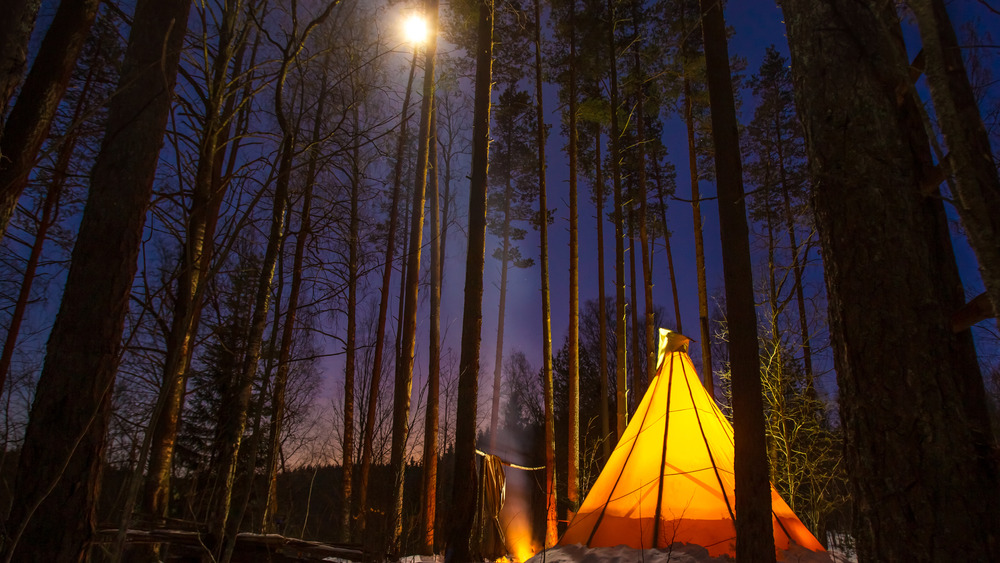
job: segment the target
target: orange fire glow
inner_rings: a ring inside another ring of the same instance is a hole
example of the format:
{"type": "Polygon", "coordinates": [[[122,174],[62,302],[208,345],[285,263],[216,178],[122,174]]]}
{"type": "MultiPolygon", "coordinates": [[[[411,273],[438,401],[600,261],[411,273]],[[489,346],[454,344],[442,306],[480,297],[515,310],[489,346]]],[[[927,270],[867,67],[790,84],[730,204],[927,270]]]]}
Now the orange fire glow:
{"type": "Polygon", "coordinates": [[[527,540],[522,542],[513,542],[510,546],[512,561],[517,562],[523,562],[533,557],[537,550],[527,540]]]}
{"type": "Polygon", "coordinates": [[[530,524],[525,517],[514,517],[509,523],[506,532],[506,542],[511,561],[516,562],[523,562],[528,560],[538,552],[537,546],[533,545],[530,524]]]}
{"type": "MultiPolygon", "coordinates": [[[[505,499],[499,515],[499,522],[504,535],[507,558],[500,560],[506,563],[523,563],[541,551],[542,547],[532,530],[532,506],[530,502],[531,493],[535,486],[535,482],[528,472],[520,469],[506,470],[505,499]]],[[[506,436],[501,434],[502,441],[508,445],[500,447],[503,452],[509,450],[519,453],[527,442],[515,435],[506,436]]]]}

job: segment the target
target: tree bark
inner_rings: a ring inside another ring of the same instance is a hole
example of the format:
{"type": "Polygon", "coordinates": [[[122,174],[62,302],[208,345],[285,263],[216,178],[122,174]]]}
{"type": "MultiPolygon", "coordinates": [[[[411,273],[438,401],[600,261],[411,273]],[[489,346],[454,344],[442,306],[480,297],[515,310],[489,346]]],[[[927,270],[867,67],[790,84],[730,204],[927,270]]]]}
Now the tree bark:
{"type": "Polygon", "coordinates": [[[648,232],[648,207],[646,134],[645,129],[645,76],[638,49],[640,38],[638,23],[640,22],[639,3],[632,3],[633,25],[636,29],[635,37],[637,45],[634,55],[634,64],[638,82],[637,89],[637,100],[638,170],[639,195],[638,224],[641,253],[644,312],[644,328],[646,367],[646,386],[652,381],[656,367],[657,346],[656,342],[657,328],[654,323],[653,299],[652,294],[653,289],[651,259],[651,250],[648,232]]]}
{"type": "MultiPolygon", "coordinates": [[[[291,125],[285,122],[281,124],[284,131],[280,150],[279,165],[268,239],[257,280],[244,357],[233,381],[228,382],[220,410],[217,448],[218,452],[214,472],[220,484],[217,495],[213,501],[208,523],[215,557],[220,560],[226,560],[235,542],[235,537],[230,537],[239,522],[229,523],[229,515],[233,490],[238,466],[238,458],[252,396],[252,389],[257,369],[271,298],[271,289],[285,223],[286,205],[295,141],[295,132],[290,129],[291,125]]],[[[280,115],[281,96],[276,94],[275,106],[280,115]]],[[[279,81],[283,82],[285,76],[280,76],[279,81]]],[[[278,122],[286,121],[282,116],[278,122]]]]}
{"type": "Polygon", "coordinates": [[[27,184],[30,173],[35,165],[38,152],[49,133],[52,121],[67,87],[80,52],[86,40],[100,4],[99,0],[61,1],[14,105],[4,125],[3,135],[0,141],[0,198],[0,233],[4,233],[15,210],[19,198],[27,184]]]}
{"type": "Polygon", "coordinates": [[[124,56],[118,95],[110,103],[105,137],[91,174],[90,189],[60,309],[52,330],[19,462],[10,517],[7,524],[10,537],[4,560],[78,561],[87,558],[87,544],[94,530],[106,431],[108,426],[121,337],[159,151],[162,144],[191,0],[142,0],[137,5],[128,46],[124,56]]]}
{"type": "Polygon", "coordinates": [[[631,350],[633,367],[631,376],[629,417],[633,416],[644,391],[643,383],[642,354],[638,344],[644,342],[639,321],[638,302],[638,286],[640,282],[637,278],[636,264],[635,223],[635,210],[631,202],[627,204],[628,241],[629,273],[629,298],[631,318],[631,336],[634,344],[631,350]]]}
{"type": "Polygon", "coordinates": [[[491,408],[490,431],[490,453],[496,455],[496,448],[499,420],[502,384],[503,342],[505,325],[506,303],[510,249],[510,207],[511,201],[515,196],[511,180],[512,158],[509,149],[506,155],[505,191],[503,201],[503,208],[504,220],[502,242],[501,275],[499,291],[497,331],[491,408]]]}
{"type": "Polygon", "coordinates": [[[701,339],[702,375],[703,383],[709,395],[714,398],[714,384],[712,350],[712,336],[709,324],[708,302],[703,229],[700,207],[700,192],[693,115],[693,104],[690,79],[684,78],[684,102],[688,144],[694,238],[696,261],[696,272],[698,288],[699,324],[701,339]]]}
{"type": "Polygon", "coordinates": [[[31,299],[31,291],[49,229],[55,224],[55,215],[58,202],[62,192],[70,159],[73,152],[74,140],[68,139],[60,148],[57,165],[42,204],[42,214],[38,222],[28,259],[24,267],[24,272],[18,293],[7,329],[2,354],[0,354],[0,393],[4,388],[10,369],[20,331],[28,305],[31,299]]]}
{"type": "MultiPolygon", "coordinates": [[[[700,206],[700,192],[694,117],[691,80],[688,75],[691,62],[688,48],[682,43],[682,58],[685,64],[683,82],[684,112],[687,134],[688,157],[696,263],[696,272],[698,288],[699,324],[701,339],[700,345],[702,361],[702,375],[703,383],[710,397],[715,397],[712,352],[712,335],[710,330],[705,259],[704,239],[700,206]]],[[[682,32],[686,36],[686,14],[682,13],[684,24],[682,32]]]]}
{"type": "Polygon", "coordinates": [[[439,187],[439,165],[437,147],[437,102],[432,100],[429,147],[430,189],[430,270],[431,274],[428,376],[428,385],[423,452],[422,522],[423,540],[422,550],[424,555],[434,555],[437,493],[438,437],[440,382],[440,323],[442,270],[441,265],[441,237],[439,187]]]}
{"type": "Polygon", "coordinates": [[[236,93],[227,88],[228,69],[236,58],[233,76],[239,75],[242,64],[242,50],[233,45],[236,21],[239,15],[237,3],[230,0],[222,17],[219,32],[219,50],[213,62],[213,80],[206,99],[204,128],[199,145],[198,163],[192,188],[191,213],[187,220],[185,238],[182,248],[172,322],[167,340],[159,402],[163,406],[153,413],[148,469],[142,504],[143,511],[156,520],[167,516],[174,449],[193,349],[193,344],[198,328],[206,278],[214,255],[214,237],[222,202],[228,185],[222,180],[224,148],[229,136],[229,120],[235,110],[236,93]]]}
{"type": "Polygon", "coordinates": [[[603,225],[604,221],[604,190],[603,177],[601,171],[601,142],[600,127],[595,137],[595,180],[594,187],[596,194],[596,221],[598,265],[598,299],[599,303],[598,312],[599,338],[599,363],[601,437],[604,463],[609,459],[612,449],[609,406],[610,394],[609,376],[607,356],[607,340],[606,298],[603,225]]]}
{"type": "Polygon", "coordinates": [[[776,115],[775,120],[777,163],[779,167],[779,180],[785,223],[786,234],[788,238],[791,253],[795,295],[799,320],[799,327],[802,350],[803,367],[806,378],[806,394],[812,400],[817,401],[812,362],[812,354],[811,339],[804,290],[804,266],[803,262],[807,260],[810,246],[807,241],[805,245],[806,252],[800,255],[796,232],[795,218],[793,214],[786,164],[784,154],[780,116],[776,115]]]}
{"type": "Polygon", "coordinates": [[[456,419],[454,486],[452,501],[452,521],[446,563],[471,561],[470,540],[475,509],[477,485],[475,452],[477,403],[482,315],[483,274],[485,259],[486,208],[490,130],[490,106],[492,77],[494,0],[478,0],[477,42],[475,52],[476,62],[472,141],[472,161],[470,175],[468,244],[456,419]]]}
{"type": "MultiPolygon", "coordinates": [[[[261,429],[265,406],[274,394],[268,392],[273,391],[272,376],[277,376],[275,367],[278,363],[280,370],[281,350],[287,344],[291,350],[290,335],[288,341],[284,340],[285,331],[289,324],[280,322],[282,315],[280,297],[275,302],[271,315],[270,334],[266,341],[267,351],[261,354],[266,357],[259,382],[260,391],[255,399],[252,395],[247,408],[247,418],[253,421],[248,433],[249,440],[245,446],[240,445],[240,451],[246,450],[246,454],[242,456],[244,480],[242,490],[235,507],[231,508],[227,526],[230,531],[221,559],[222,563],[228,563],[235,552],[235,537],[244,518],[254,486],[254,476],[258,464],[260,445],[264,433],[261,429]]],[[[277,286],[271,288],[274,296],[283,296],[286,277],[284,270],[285,248],[291,233],[291,215],[293,210],[290,199],[287,205],[287,218],[284,223],[278,246],[275,277],[277,286]]],[[[216,426],[221,428],[229,418],[224,410],[216,426]]],[[[292,285],[295,286],[294,271],[292,285]]],[[[266,344],[262,341],[261,348],[266,344]]]]}
{"type": "Polygon", "coordinates": [[[235,543],[235,535],[240,522],[229,522],[229,515],[240,450],[251,400],[271,298],[271,290],[286,220],[288,195],[297,135],[297,125],[289,122],[284,105],[284,92],[288,72],[301,45],[312,31],[329,16],[336,2],[331,2],[324,11],[307,25],[299,37],[293,32],[282,49],[282,59],[275,81],[276,85],[273,108],[282,135],[279,147],[278,165],[268,238],[257,279],[255,295],[246,343],[246,353],[234,380],[228,383],[220,409],[220,426],[218,430],[218,455],[215,466],[215,473],[221,484],[210,510],[208,526],[215,557],[225,562],[231,558],[235,543]]]}
{"type": "Polygon", "coordinates": [[[964,300],[941,199],[920,189],[929,180],[931,157],[917,102],[912,96],[907,58],[894,6],[879,2],[783,0],[798,110],[804,124],[813,182],[813,201],[826,271],[831,334],[845,436],[845,459],[855,504],[854,531],[859,561],[937,561],[949,559],[951,546],[962,545],[964,559],[986,561],[1000,559],[997,528],[990,508],[1000,502],[995,445],[987,415],[983,384],[969,333],[952,334],[948,318],[964,300]],[[872,283],[871,272],[878,272],[877,283],[872,283]]]}
{"type": "MultiPolygon", "coordinates": [[[[452,171],[452,160],[455,154],[454,146],[455,135],[449,121],[447,128],[449,135],[448,141],[439,147],[444,149],[442,170],[444,185],[442,196],[443,205],[441,210],[440,251],[440,259],[439,265],[442,287],[444,279],[444,263],[447,258],[447,246],[449,226],[452,219],[450,213],[454,196],[451,191],[452,171]]],[[[439,116],[439,101],[435,99],[435,116],[439,116]]],[[[446,94],[445,99],[449,99],[446,94]]]]}
{"type": "Polygon", "coordinates": [[[540,237],[541,289],[542,307],[542,369],[545,416],[546,498],[546,529],[544,547],[554,546],[558,540],[558,529],[555,445],[555,414],[553,381],[550,291],[549,283],[548,236],[548,214],[546,184],[546,165],[545,154],[546,128],[544,120],[543,98],[541,20],[540,0],[533,0],[534,20],[536,138],[538,161],[539,227],[540,237]]]}
{"type": "Polygon", "coordinates": [[[394,348],[394,369],[398,369],[398,365],[401,361],[401,350],[403,335],[404,314],[406,299],[406,284],[410,250],[411,215],[412,211],[412,187],[408,190],[404,187],[402,206],[402,231],[399,236],[401,243],[399,293],[397,303],[396,326],[394,348]]]}
{"type": "Polygon", "coordinates": [[[671,286],[671,290],[675,312],[676,331],[683,334],[682,322],[680,311],[678,289],[675,272],[670,239],[671,235],[667,221],[666,214],[666,206],[664,196],[664,188],[662,180],[662,174],[659,165],[655,163],[654,167],[655,179],[657,186],[657,193],[660,205],[661,215],[661,219],[664,230],[664,246],[666,254],[669,275],[671,286]]]}
{"type": "MultiPolygon", "coordinates": [[[[0,392],[2,392],[9,372],[14,350],[30,297],[31,290],[48,231],[54,223],[54,214],[63,189],[78,136],[75,132],[70,132],[60,145],[55,168],[42,207],[42,216],[39,222],[8,328],[0,361],[0,392]]],[[[23,75],[28,43],[40,2],[36,0],[28,0],[15,3],[13,12],[8,12],[8,18],[0,22],[0,97],[0,132],[2,132],[7,104],[23,75]]],[[[71,123],[77,123],[81,117],[89,94],[96,65],[91,65],[75,108],[71,123]]],[[[7,156],[0,152],[0,162],[7,156]]]]}
{"type": "Polygon", "coordinates": [[[775,562],[771,509],[771,495],[765,433],[752,269],[743,189],[738,127],[730,68],[724,16],[721,0],[701,0],[702,18],[717,179],[719,216],[727,312],[732,389],[736,502],[736,557],[743,562],[775,562]]]}
{"type": "Polygon", "coordinates": [[[405,280],[405,299],[402,316],[403,327],[400,353],[397,363],[394,389],[393,424],[391,451],[391,466],[394,478],[393,499],[394,505],[391,509],[390,546],[398,549],[403,527],[402,517],[406,460],[404,458],[407,439],[416,337],[416,323],[421,252],[428,164],[431,110],[435,88],[435,65],[437,40],[438,0],[425,0],[425,11],[428,21],[429,37],[425,47],[425,60],[416,170],[412,202],[409,251],[405,280]]]}
{"type": "Polygon", "coordinates": [[[401,118],[399,137],[397,142],[390,207],[390,215],[383,269],[382,282],[371,378],[363,438],[359,492],[358,531],[367,543],[368,539],[365,535],[367,516],[367,499],[377,408],[380,391],[385,340],[385,331],[388,312],[390,284],[398,224],[398,209],[401,198],[402,171],[406,144],[410,100],[417,59],[416,49],[411,62],[401,118]]]}
{"type": "MultiPolygon", "coordinates": [[[[70,164],[76,147],[78,136],[77,131],[70,131],[59,146],[54,170],[42,206],[42,215],[39,221],[15,304],[8,327],[2,354],[0,358],[0,392],[3,389],[9,372],[15,347],[30,297],[32,287],[44,244],[49,230],[55,223],[59,200],[66,182],[70,164]]],[[[88,72],[74,110],[71,123],[78,123],[82,116],[87,105],[96,65],[92,65],[88,72]]]]}
{"type": "MultiPolygon", "coordinates": [[[[568,406],[567,499],[571,510],[575,511],[579,504],[579,482],[578,469],[580,457],[579,444],[580,440],[579,405],[579,241],[578,182],[577,174],[578,158],[576,50],[576,0],[570,0],[569,42],[570,41],[568,92],[568,138],[569,228],[569,321],[567,341],[568,345],[568,406]]],[[[606,404],[606,397],[602,396],[601,400],[606,404]]]]}
{"type": "MultiPolygon", "coordinates": [[[[277,486],[278,462],[281,452],[281,439],[285,418],[287,382],[290,369],[291,351],[303,277],[303,265],[306,245],[312,233],[311,214],[313,191],[317,179],[319,164],[318,144],[321,138],[321,126],[324,120],[325,109],[327,76],[325,71],[320,78],[320,87],[311,141],[312,149],[307,166],[298,231],[293,252],[292,278],[278,352],[277,367],[271,391],[271,413],[268,431],[268,446],[266,454],[265,479],[268,489],[263,526],[269,533],[273,528],[269,518],[275,515],[272,507],[277,506],[277,486]]],[[[352,346],[352,309],[349,295],[346,373],[353,369],[352,346]]],[[[354,201],[350,221],[354,221],[354,201]]],[[[352,199],[357,189],[352,185],[352,199]]],[[[255,454],[250,459],[257,459],[255,454]]]]}
{"type": "Polygon", "coordinates": [[[608,0],[607,4],[609,21],[608,26],[608,40],[609,50],[611,123],[610,132],[610,152],[614,207],[612,215],[615,226],[615,261],[616,279],[615,283],[616,313],[615,323],[616,345],[617,421],[616,429],[618,441],[622,436],[626,428],[628,417],[628,400],[626,342],[627,338],[625,284],[624,233],[622,210],[624,206],[621,181],[619,141],[621,134],[617,113],[618,109],[617,49],[615,36],[616,20],[617,16],[614,5],[614,0],[608,0]]]}
{"type": "Polygon", "coordinates": [[[955,206],[960,216],[971,247],[975,251],[986,292],[992,301],[994,317],[1000,327],[1000,179],[987,132],[962,59],[962,52],[944,2],[940,0],[909,0],[908,4],[913,9],[921,35],[926,63],[926,73],[936,115],[948,148],[947,162],[949,173],[954,176],[958,202],[955,206]]]}
{"type": "Polygon", "coordinates": [[[361,242],[359,205],[362,187],[362,180],[360,166],[359,115],[358,106],[354,105],[352,109],[354,125],[354,144],[353,148],[349,227],[348,292],[348,316],[347,325],[344,394],[344,436],[342,450],[342,526],[340,536],[343,541],[349,541],[351,528],[350,517],[352,504],[354,433],[354,391],[356,375],[356,336],[360,251],[361,242]]]}
{"type": "Polygon", "coordinates": [[[7,114],[8,105],[25,74],[29,41],[34,27],[41,0],[11,0],[5,9],[5,16],[0,23],[0,131],[4,130],[4,118],[7,114]]]}
{"type": "Polygon", "coordinates": [[[282,135],[279,147],[278,165],[269,232],[257,282],[247,340],[246,353],[234,381],[229,382],[220,410],[220,426],[218,430],[218,455],[214,469],[221,486],[211,505],[208,525],[214,556],[226,563],[232,556],[239,522],[229,522],[229,515],[240,450],[252,395],[252,391],[271,299],[271,288],[282,239],[287,211],[287,202],[297,134],[297,125],[289,122],[284,105],[284,92],[288,72],[309,35],[327,19],[339,1],[333,0],[327,4],[324,10],[304,26],[301,32],[293,28],[285,45],[281,46],[281,63],[276,77],[273,110],[282,135]]]}

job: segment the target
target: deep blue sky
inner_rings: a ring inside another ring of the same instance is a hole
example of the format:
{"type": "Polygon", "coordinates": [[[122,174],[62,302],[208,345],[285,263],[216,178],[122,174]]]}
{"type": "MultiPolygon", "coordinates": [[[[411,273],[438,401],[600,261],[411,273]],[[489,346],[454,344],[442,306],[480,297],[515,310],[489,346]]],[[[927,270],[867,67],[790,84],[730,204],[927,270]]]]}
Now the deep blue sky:
{"type": "MultiPolygon", "coordinates": [[[[568,258],[567,163],[562,148],[563,140],[554,128],[549,140],[547,176],[550,206],[557,208],[556,221],[550,229],[550,269],[553,350],[558,351],[566,336],[568,317],[568,258]]],[[[735,0],[727,3],[726,20],[734,32],[729,44],[730,55],[745,58],[749,75],[759,67],[767,46],[773,44],[787,56],[787,48],[782,13],[772,0],[735,0]]],[[[523,270],[511,269],[508,290],[504,352],[523,350],[536,369],[542,364],[540,274],[538,266],[523,270]]],[[[691,208],[687,203],[673,201],[668,216],[679,286],[683,324],[691,336],[697,339],[697,293],[691,208]]],[[[449,238],[442,315],[443,350],[452,349],[451,364],[446,356],[443,369],[456,369],[462,317],[465,253],[465,235],[455,228],[449,238]]],[[[488,399],[495,355],[499,264],[490,256],[498,241],[488,238],[481,354],[481,404],[488,399]]],[[[589,201],[589,186],[581,180],[580,190],[581,268],[580,302],[597,298],[595,211],[589,201]]],[[[704,201],[702,207],[710,295],[721,292],[721,267],[717,209],[713,201],[704,201]]],[[[664,139],[676,167],[679,198],[690,197],[684,125],[676,116],[665,124],[664,139]]],[[[661,242],[657,239],[654,260],[654,300],[673,319],[669,281],[661,242]]],[[[423,384],[427,366],[426,328],[429,316],[425,296],[421,298],[414,392],[423,384]]],[[[969,293],[982,291],[974,255],[958,236],[956,250],[969,293]]],[[[956,27],[978,15],[989,24],[1000,20],[976,1],[951,2],[950,6],[956,27]]],[[[341,356],[322,361],[326,385],[325,396],[342,395],[343,368],[341,356]]],[[[612,224],[605,222],[605,256],[607,260],[606,278],[608,295],[613,295],[613,257],[612,224]]],[[[45,0],[32,44],[36,47],[42,33],[47,27],[56,1],[45,0]]],[[[53,286],[50,300],[35,314],[48,319],[58,307],[58,288],[53,286]]],[[[538,232],[530,231],[522,246],[523,253],[538,256],[538,232]]],[[[747,122],[756,104],[748,92],[744,92],[742,121],[747,122]]],[[[547,96],[547,123],[556,124],[560,118],[552,96],[547,96]]],[[[916,51],[920,41],[905,22],[909,49],[916,51]]],[[[469,189],[462,170],[454,186],[462,195],[469,189]]],[[[715,196],[714,184],[701,182],[702,197],[715,196]]],[[[459,221],[465,223],[467,200],[460,195],[459,221]]],[[[333,342],[326,346],[331,353],[338,353],[340,344],[333,342]]],[[[827,378],[825,392],[835,393],[833,381],[827,378]]],[[[696,347],[691,356],[700,363],[696,347]]]]}
{"type": "MultiPolygon", "coordinates": [[[[550,270],[553,350],[558,351],[566,337],[568,318],[568,217],[565,155],[562,151],[563,139],[554,133],[549,140],[547,178],[550,206],[557,207],[556,221],[550,230],[550,270]]],[[[768,45],[774,44],[786,57],[788,53],[782,12],[771,0],[742,0],[727,3],[726,22],[735,31],[729,42],[729,55],[743,57],[747,62],[747,76],[757,71],[768,45]]],[[[542,354],[541,325],[540,271],[537,266],[524,270],[512,269],[509,274],[504,348],[506,357],[515,349],[524,351],[533,366],[540,367],[542,354]]],[[[692,214],[689,204],[674,201],[670,206],[668,221],[673,232],[672,246],[679,287],[682,319],[686,332],[697,339],[698,316],[692,214]]],[[[490,256],[498,241],[488,237],[480,374],[480,404],[484,406],[490,393],[495,353],[500,267],[490,256]]],[[[443,333],[446,339],[444,348],[454,348],[456,364],[460,338],[464,277],[465,241],[454,238],[449,242],[448,261],[444,293],[443,333]]],[[[580,301],[597,298],[595,211],[589,201],[587,185],[581,181],[580,193],[581,263],[580,301]]],[[[713,200],[701,204],[707,259],[707,276],[710,295],[722,292],[718,213],[713,200]]],[[[666,124],[664,139],[677,168],[678,197],[690,197],[685,130],[682,122],[675,117],[666,124]]],[[[658,240],[654,262],[654,301],[665,309],[669,318],[673,319],[669,280],[662,246],[658,240]]],[[[958,236],[956,250],[968,291],[976,293],[982,290],[974,255],[958,236]]],[[[613,296],[613,256],[612,225],[605,222],[605,246],[607,295],[613,296]]],[[[426,370],[426,342],[419,342],[417,353],[417,386],[426,370]]],[[[756,104],[749,91],[743,93],[742,121],[747,122],[756,104]]],[[[985,13],[981,7],[962,3],[963,12],[954,17],[957,25],[975,13],[985,13]]],[[[521,252],[538,254],[537,232],[529,231],[521,252]]],[[[556,124],[559,118],[554,103],[547,100],[547,123],[556,124]]],[[[821,382],[824,392],[831,396],[837,394],[832,374],[821,382]]],[[[715,196],[714,184],[702,181],[702,197],[715,196]]],[[[916,37],[908,27],[909,48],[915,52],[920,47],[916,37]]],[[[699,351],[692,347],[692,355],[700,365],[699,351]]],[[[426,325],[426,313],[422,309],[419,323],[426,325]]],[[[811,283],[823,283],[817,276],[811,283]]]]}
{"type": "MultiPolygon", "coordinates": [[[[550,230],[550,258],[553,347],[557,351],[566,337],[569,312],[568,293],[568,251],[567,164],[562,148],[565,141],[557,135],[551,135],[548,145],[548,169],[547,177],[550,205],[558,208],[555,223],[550,230]]],[[[536,268],[511,271],[508,292],[505,352],[521,348],[536,367],[541,365],[541,328],[540,271],[536,268]]],[[[785,52],[784,30],[780,12],[772,2],[760,0],[748,2],[731,2],[726,14],[736,31],[730,45],[730,53],[746,57],[749,69],[757,69],[768,45],[774,42],[785,52]]],[[[692,215],[690,205],[671,201],[667,220],[673,233],[672,246],[679,287],[682,321],[687,331],[697,338],[698,314],[692,215]]],[[[581,266],[580,302],[598,297],[596,262],[596,211],[589,201],[589,186],[581,180],[580,192],[581,266]]],[[[496,297],[500,268],[495,260],[487,260],[487,293],[484,297],[483,354],[482,370],[492,373],[497,321],[496,297]]],[[[712,200],[701,204],[705,237],[709,291],[722,287],[717,208],[712,200]]],[[[690,198],[685,127],[676,116],[665,124],[664,140],[677,169],[678,197],[690,198]]],[[[672,300],[662,242],[657,240],[654,258],[654,301],[665,308],[669,318],[673,319],[672,300]]],[[[613,297],[613,225],[607,221],[604,226],[607,294],[613,297]]],[[[531,232],[522,250],[538,252],[537,234],[531,232]]],[[[702,182],[702,197],[714,197],[714,184],[702,182]]],[[[550,104],[547,123],[558,123],[554,104],[550,104]]],[[[752,104],[747,100],[744,106],[752,112],[752,104]]],[[[636,266],[641,277],[641,265],[636,266]]]]}

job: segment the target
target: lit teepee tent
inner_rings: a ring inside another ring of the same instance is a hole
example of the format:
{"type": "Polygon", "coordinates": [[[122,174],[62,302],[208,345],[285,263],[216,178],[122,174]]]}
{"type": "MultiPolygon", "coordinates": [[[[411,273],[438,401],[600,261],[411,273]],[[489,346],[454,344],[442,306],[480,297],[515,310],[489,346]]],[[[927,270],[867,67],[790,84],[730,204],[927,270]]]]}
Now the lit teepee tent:
{"type": "MultiPolygon", "coordinates": [[[[583,544],[589,547],[614,546],[624,544],[637,549],[670,546],[674,541],[705,546],[712,557],[727,554],[735,557],[733,429],[699,381],[687,352],[688,337],[661,328],[657,373],[617,446],[561,539],[560,544],[583,544]]],[[[793,543],[811,550],[822,551],[822,547],[772,487],[772,514],[776,549],[788,550],[793,543]]]]}

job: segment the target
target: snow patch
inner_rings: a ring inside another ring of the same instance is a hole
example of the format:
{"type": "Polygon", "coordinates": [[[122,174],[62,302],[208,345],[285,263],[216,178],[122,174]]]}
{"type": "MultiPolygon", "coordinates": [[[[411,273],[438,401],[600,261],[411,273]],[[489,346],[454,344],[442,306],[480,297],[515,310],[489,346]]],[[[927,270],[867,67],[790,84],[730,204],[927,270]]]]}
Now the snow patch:
{"type": "MultiPolygon", "coordinates": [[[[579,544],[553,547],[534,556],[525,563],[708,563],[733,563],[733,559],[726,555],[715,557],[709,556],[707,549],[699,545],[675,543],[669,549],[652,549],[638,550],[622,545],[614,547],[587,548],[579,544]]],[[[780,552],[778,560],[790,563],[848,563],[850,560],[828,552],[814,552],[798,546],[793,546],[790,550],[780,552]]]]}

